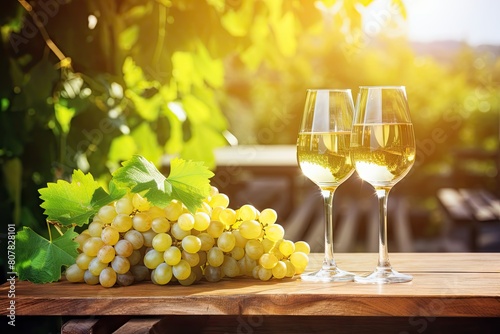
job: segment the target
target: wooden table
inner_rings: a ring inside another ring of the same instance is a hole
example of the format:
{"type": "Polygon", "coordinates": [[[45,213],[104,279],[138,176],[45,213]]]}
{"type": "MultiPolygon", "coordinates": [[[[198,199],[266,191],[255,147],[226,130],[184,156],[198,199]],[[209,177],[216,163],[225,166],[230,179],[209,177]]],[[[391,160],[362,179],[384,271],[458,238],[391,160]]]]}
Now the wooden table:
{"type": "MultiPolygon", "coordinates": [[[[453,329],[453,333],[469,333],[479,329],[483,331],[500,327],[500,254],[492,253],[392,253],[391,260],[394,269],[414,275],[413,282],[385,285],[366,285],[354,283],[308,283],[296,278],[263,282],[248,278],[227,279],[217,283],[202,282],[188,287],[175,285],[159,286],[146,282],[126,287],[105,288],[65,282],[40,285],[20,281],[16,282],[15,313],[21,322],[23,316],[65,316],[75,318],[63,325],[63,333],[105,332],[136,333],[139,328],[145,333],[174,332],[200,332],[204,333],[229,332],[247,333],[312,332],[327,332],[335,328],[338,333],[368,332],[377,333],[387,330],[397,333],[429,333],[453,329]]],[[[352,254],[336,254],[337,263],[342,268],[359,273],[372,270],[376,262],[377,254],[356,253],[352,254]]],[[[10,301],[7,297],[10,285],[4,284],[0,289],[0,310],[5,315],[10,301]]],[[[310,269],[319,267],[322,259],[321,254],[310,254],[310,269]]]]}

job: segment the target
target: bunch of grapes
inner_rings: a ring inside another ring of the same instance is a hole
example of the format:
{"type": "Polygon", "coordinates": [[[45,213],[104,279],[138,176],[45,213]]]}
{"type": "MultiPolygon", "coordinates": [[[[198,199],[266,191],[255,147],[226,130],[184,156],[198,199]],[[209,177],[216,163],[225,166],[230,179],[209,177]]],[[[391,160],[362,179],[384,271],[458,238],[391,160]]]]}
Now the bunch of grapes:
{"type": "Polygon", "coordinates": [[[107,288],[116,285],[126,286],[140,281],[149,280],[159,285],[177,282],[183,285],[190,285],[204,278],[210,282],[216,282],[225,277],[250,276],[265,281],[273,278],[280,279],[302,273],[308,264],[309,245],[303,241],[294,242],[284,239],[285,229],[277,223],[277,214],[275,210],[267,208],[260,212],[254,206],[247,204],[236,210],[229,208],[229,198],[212,185],[210,194],[194,214],[188,211],[181,201],[174,200],[164,208],[153,206],[139,194],[129,194],[109,205],[103,206],[93,218],[87,229],[75,238],[79,245],[79,253],[74,264],[67,268],[65,274],[68,281],[102,285],[107,288]]]}

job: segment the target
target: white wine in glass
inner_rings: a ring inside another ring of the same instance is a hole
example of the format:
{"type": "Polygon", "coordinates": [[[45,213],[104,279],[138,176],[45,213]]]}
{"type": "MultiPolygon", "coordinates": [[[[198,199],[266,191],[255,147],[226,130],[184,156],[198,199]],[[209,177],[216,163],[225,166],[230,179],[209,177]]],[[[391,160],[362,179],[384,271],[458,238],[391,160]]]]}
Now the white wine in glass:
{"type": "Polygon", "coordinates": [[[369,183],[374,187],[379,203],[379,257],[376,269],[370,274],[366,276],[355,276],[354,281],[360,283],[388,283],[407,282],[412,280],[412,276],[400,273],[393,269],[389,261],[387,241],[387,203],[388,195],[393,186],[403,178],[410,170],[415,160],[415,140],[413,127],[410,116],[405,87],[401,86],[362,86],[359,91],[351,138],[351,156],[356,170],[361,179],[369,183]]]}
{"type": "Polygon", "coordinates": [[[324,282],[341,281],[353,281],[354,274],[339,269],[336,265],[333,253],[333,233],[334,229],[333,216],[333,203],[334,193],[338,186],[350,177],[355,172],[351,162],[349,149],[354,107],[351,91],[347,89],[311,89],[307,91],[305,107],[297,141],[297,157],[299,165],[304,175],[316,184],[320,189],[324,200],[325,228],[325,253],[322,268],[317,271],[302,274],[301,279],[307,281],[320,281],[324,282]]]}

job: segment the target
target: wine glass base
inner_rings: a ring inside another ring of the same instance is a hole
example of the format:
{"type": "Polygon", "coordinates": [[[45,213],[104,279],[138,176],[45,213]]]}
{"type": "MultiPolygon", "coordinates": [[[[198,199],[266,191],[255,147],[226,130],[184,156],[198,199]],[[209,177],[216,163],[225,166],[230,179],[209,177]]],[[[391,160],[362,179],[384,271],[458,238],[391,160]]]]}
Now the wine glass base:
{"type": "Polygon", "coordinates": [[[311,282],[344,282],[353,281],[355,274],[345,271],[335,267],[336,268],[328,268],[330,269],[323,268],[317,271],[308,273],[304,273],[300,275],[301,280],[311,282]]]}
{"type": "Polygon", "coordinates": [[[382,284],[399,283],[403,283],[412,281],[413,277],[411,275],[399,273],[391,268],[378,268],[373,272],[366,276],[362,276],[356,275],[354,278],[354,282],[358,283],[371,284],[382,284]]]}

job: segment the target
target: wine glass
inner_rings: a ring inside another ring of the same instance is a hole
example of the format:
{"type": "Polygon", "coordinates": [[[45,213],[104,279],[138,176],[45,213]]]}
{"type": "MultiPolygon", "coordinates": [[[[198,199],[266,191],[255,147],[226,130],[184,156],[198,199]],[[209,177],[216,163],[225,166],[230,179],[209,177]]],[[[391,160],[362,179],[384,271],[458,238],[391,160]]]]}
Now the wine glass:
{"type": "Polygon", "coordinates": [[[378,265],[372,273],[366,276],[355,276],[354,281],[360,283],[386,283],[407,282],[412,280],[412,276],[400,273],[392,269],[389,259],[387,241],[387,203],[388,195],[393,186],[407,174],[414,163],[416,151],[414,132],[407,101],[405,86],[361,86],[358,94],[351,138],[351,157],[356,170],[361,179],[369,183],[374,187],[379,203],[379,246],[378,265]]]}
{"type": "Polygon", "coordinates": [[[350,139],[354,108],[351,90],[347,89],[309,89],[307,91],[305,107],[297,142],[297,157],[299,165],[304,175],[319,186],[324,200],[325,228],[325,245],[323,265],[321,269],[314,272],[301,274],[301,279],[305,281],[329,282],[336,281],[353,281],[354,274],[339,269],[336,265],[333,253],[333,203],[334,193],[338,186],[351,176],[354,170],[349,153],[350,139]]]}

